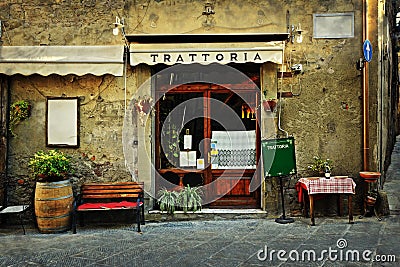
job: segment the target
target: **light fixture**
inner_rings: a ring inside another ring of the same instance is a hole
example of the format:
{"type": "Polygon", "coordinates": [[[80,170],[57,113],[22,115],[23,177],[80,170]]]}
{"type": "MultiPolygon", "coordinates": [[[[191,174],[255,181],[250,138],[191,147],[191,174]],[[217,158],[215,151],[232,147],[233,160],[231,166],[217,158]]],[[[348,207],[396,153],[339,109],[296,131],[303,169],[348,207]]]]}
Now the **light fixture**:
{"type": "Polygon", "coordinates": [[[292,43],[294,43],[295,37],[297,43],[302,43],[303,39],[301,26],[300,22],[297,27],[294,25],[290,25],[289,28],[289,34],[290,34],[289,38],[292,43]]]}
{"type": "Polygon", "coordinates": [[[119,30],[120,28],[122,32],[123,31],[124,25],[124,20],[123,18],[121,19],[117,16],[116,15],[116,19],[114,24],[113,35],[117,36],[119,34],[119,30]]]}
{"type": "Polygon", "coordinates": [[[206,15],[207,16],[215,14],[214,8],[214,4],[212,4],[212,3],[208,1],[205,3],[204,10],[202,13],[202,15],[206,15]]]}
{"type": "Polygon", "coordinates": [[[298,27],[296,29],[297,37],[296,41],[298,42],[296,43],[302,43],[303,38],[302,33],[301,24],[299,23],[298,27]]]}

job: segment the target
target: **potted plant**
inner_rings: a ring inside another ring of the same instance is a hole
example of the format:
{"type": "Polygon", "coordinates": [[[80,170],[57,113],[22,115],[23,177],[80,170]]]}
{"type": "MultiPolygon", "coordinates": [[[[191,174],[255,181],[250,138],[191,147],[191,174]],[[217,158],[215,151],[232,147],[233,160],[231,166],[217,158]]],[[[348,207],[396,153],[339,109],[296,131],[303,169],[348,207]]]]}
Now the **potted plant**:
{"type": "Polygon", "coordinates": [[[57,150],[49,150],[45,152],[41,150],[35,153],[34,156],[30,158],[29,165],[37,181],[42,182],[51,182],[65,180],[67,179],[67,175],[71,170],[70,156],[63,153],[57,150]]]}
{"type": "Polygon", "coordinates": [[[161,189],[158,194],[159,196],[158,202],[159,202],[160,209],[161,211],[165,211],[169,214],[174,214],[176,207],[177,202],[179,195],[180,194],[176,191],[172,191],[165,189],[161,189]]]}
{"type": "Polygon", "coordinates": [[[262,103],[265,111],[269,111],[273,112],[274,111],[277,104],[277,100],[275,99],[269,98],[271,99],[265,100],[264,99],[262,103]]]}
{"type": "Polygon", "coordinates": [[[66,175],[72,171],[69,156],[57,150],[50,150],[46,152],[41,150],[36,152],[29,162],[29,166],[36,181],[34,204],[37,225],[41,233],[56,233],[66,231],[71,228],[71,220],[73,208],[73,195],[71,182],[66,175]]]}
{"type": "Polygon", "coordinates": [[[169,214],[173,215],[177,208],[181,208],[185,214],[189,211],[194,212],[198,210],[201,210],[202,206],[202,192],[200,187],[190,187],[190,184],[176,191],[177,190],[171,190],[163,189],[159,191],[159,200],[158,200],[161,211],[165,211],[169,214]]]}
{"type": "Polygon", "coordinates": [[[31,106],[29,102],[25,100],[21,100],[13,103],[10,108],[9,123],[9,129],[12,135],[15,136],[17,135],[14,132],[15,126],[20,122],[27,119],[30,115],[31,110],[31,106]]]}
{"type": "Polygon", "coordinates": [[[198,210],[201,210],[202,206],[202,200],[201,195],[202,197],[202,192],[200,187],[190,187],[190,185],[185,186],[180,192],[178,196],[178,202],[181,208],[182,208],[185,214],[189,211],[193,211],[194,212],[198,210]]]}
{"type": "Polygon", "coordinates": [[[370,207],[373,207],[375,204],[378,196],[378,192],[376,190],[372,190],[368,192],[366,198],[366,205],[370,207]]]}
{"type": "Polygon", "coordinates": [[[326,167],[331,172],[333,168],[333,161],[328,158],[324,159],[319,156],[315,156],[313,157],[313,161],[308,167],[308,169],[312,171],[315,174],[320,175],[324,173],[326,167]]]}

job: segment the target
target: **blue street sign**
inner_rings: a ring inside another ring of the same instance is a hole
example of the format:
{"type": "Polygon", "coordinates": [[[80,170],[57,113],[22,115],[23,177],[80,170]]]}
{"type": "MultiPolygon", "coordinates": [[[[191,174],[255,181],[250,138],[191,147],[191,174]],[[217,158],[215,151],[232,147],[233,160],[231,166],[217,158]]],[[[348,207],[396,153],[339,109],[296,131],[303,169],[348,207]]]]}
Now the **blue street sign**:
{"type": "Polygon", "coordinates": [[[365,40],[363,44],[363,50],[364,58],[366,62],[370,62],[372,59],[372,46],[369,40],[365,40]]]}

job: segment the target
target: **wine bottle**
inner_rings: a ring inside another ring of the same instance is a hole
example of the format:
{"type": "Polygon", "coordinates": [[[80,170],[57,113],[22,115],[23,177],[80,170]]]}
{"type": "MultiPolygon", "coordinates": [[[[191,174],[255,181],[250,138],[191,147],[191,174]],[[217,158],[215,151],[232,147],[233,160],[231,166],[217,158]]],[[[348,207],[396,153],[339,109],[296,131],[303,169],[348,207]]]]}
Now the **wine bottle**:
{"type": "Polygon", "coordinates": [[[326,179],[330,179],[330,168],[327,163],[326,165],[325,163],[325,177],[326,179]]]}

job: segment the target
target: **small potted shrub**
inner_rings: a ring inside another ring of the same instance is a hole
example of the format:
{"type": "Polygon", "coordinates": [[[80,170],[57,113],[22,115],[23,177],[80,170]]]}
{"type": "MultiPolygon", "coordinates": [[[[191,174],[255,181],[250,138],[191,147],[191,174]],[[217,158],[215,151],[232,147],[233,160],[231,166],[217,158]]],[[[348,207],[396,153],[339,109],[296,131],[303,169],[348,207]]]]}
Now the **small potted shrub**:
{"type": "Polygon", "coordinates": [[[184,213],[186,213],[190,211],[194,212],[198,210],[201,210],[202,206],[202,200],[201,195],[202,197],[202,192],[200,187],[190,187],[190,185],[188,185],[182,189],[179,194],[178,198],[178,202],[181,208],[183,209],[184,213]]]}
{"type": "Polygon", "coordinates": [[[36,180],[40,182],[52,182],[65,180],[67,179],[67,175],[71,170],[70,156],[63,153],[57,150],[49,150],[45,152],[41,150],[35,153],[33,157],[30,158],[29,165],[36,180]]]}
{"type": "Polygon", "coordinates": [[[171,190],[163,189],[159,191],[159,196],[158,203],[159,201],[160,210],[172,215],[175,211],[178,208],[182,209],[185,214],[189,211],[194,212],[198,210],[201,210],[202,206],[202,192],[200,187],[190,187],[190,184],[177,191],[171,190]]]}
{"type": "Polygon", "coordinates": [[[313,161],[308,167],[308,169],[313,172],[314,175],[320,175],[324,173],[325,171],[326,166],[329,170],[331,172],[333,168],[333,161],[328,158],[326,159],[324,159],[319,156],[315,156],[313,157],[313,161]]]}
{"type": "Polygon", "coordinates": [[[73,195],[71,182],[68,178],[68,173],[72,171],[69,156],[57,150],[50,150],[46,152],[42,151],[37,152],[30,158],[29,165],[36,181],[34,203],[37,225],[41,233],[55,233],[67,231],[71,228],[71,221],[73,209],[73,195]]]}
{"type": "Polygon", "coordinates": [[[176,207],[179,194],[177,191],[172,191],[165,189],[163,189],[159,191],[159,198],[158,200],[160,208],[161,211],[165,211],[169,214],[174,214],[176,207]]]}

